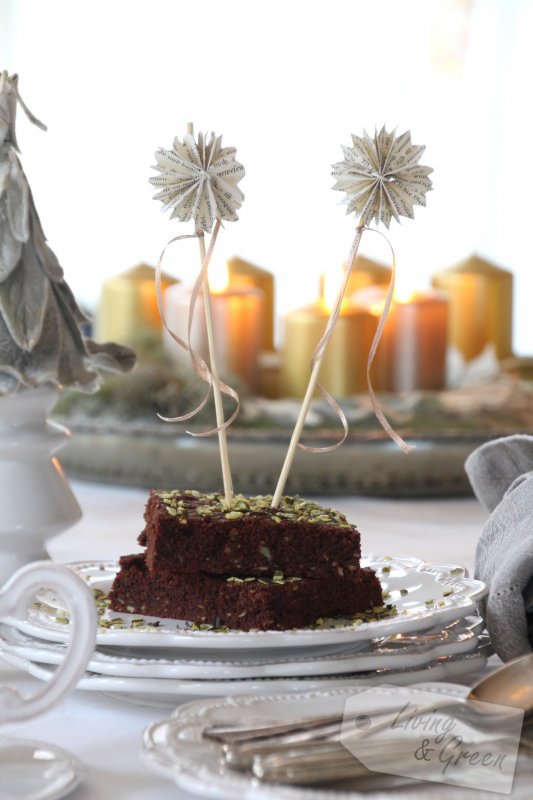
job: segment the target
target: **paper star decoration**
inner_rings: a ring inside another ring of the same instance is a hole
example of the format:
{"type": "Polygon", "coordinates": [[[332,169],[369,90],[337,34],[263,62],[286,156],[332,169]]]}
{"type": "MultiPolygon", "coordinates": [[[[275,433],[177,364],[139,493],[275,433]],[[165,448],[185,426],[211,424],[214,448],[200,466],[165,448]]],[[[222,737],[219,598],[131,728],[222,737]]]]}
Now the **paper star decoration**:
{"type": "Polygon", "coordinates": [[[182,142],[176,137],[171,151],[159,147],[155,154],[157,163],[153,168],[160,174],[150,178],[150,183],[161,190],[153,197],[163,202],[163,212],[172,209],[171,219],[176,218],[182,221],[195,220],[195,230],[210,233],[216,219],[234,221],[238,219],[236,211],[242,204],[244,196],[237,184],[245,175],[244,167],[235,158],[236,148],[221,148],[222,137],[212,133],[208,142],[205,135],[199,132],[197,142],[192,135],[186,134],[182,142]]]}
{"type": "Polygon", "coordinates": [[[375,132],[373,139],[364,131],[363,137],[352,135],[353,147],[343,147],[344,160],[333,165],[332,175],[337,179],[333,189],[346,192],[343,202],[348,205],[347,214],[355,212],[359,219],[359,225],[367,226],[374,219],[376,223],[383,222],[388,229],[392,217],[400,223],[400,216],[414,218],[413,205],[425,206],[425,194],[433,188],[429,175],[433,169],[417,164],[426,147],[413,145],[409,130],[397,137],[394,132],[388,133],[384,126],[379,133],[375,132]]]}

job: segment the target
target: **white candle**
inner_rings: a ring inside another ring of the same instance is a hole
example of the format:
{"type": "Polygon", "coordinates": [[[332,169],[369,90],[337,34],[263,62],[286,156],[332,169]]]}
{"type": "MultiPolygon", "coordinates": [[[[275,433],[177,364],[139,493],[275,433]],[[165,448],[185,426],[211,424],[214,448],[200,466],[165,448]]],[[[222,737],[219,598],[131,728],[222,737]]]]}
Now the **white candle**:
{"type": "MultiPolygon", "coordinates": [[[[215,348],[220,374],[225,377],[237,375],[243,379],[250,390],[255,388],[257,380],[257,366],[260,347],[261,319],[263,302],[262,291],[249,287],[229,287],[219,291],[212,290],[211,295],[215,348]]],[[[174,334],[187,342],[187,334],[191,289],[178,284],[168,289],[165,296],[165,316],[167,324],[174,334]]],[[[191,333],[191,346],[208,364],[208,351],[203,298],[198,295],[191,333]]],[[[163,339],[165,350],[179,363],[190,363],[190,356],[176,344],[165,329],[163,339]]]]}

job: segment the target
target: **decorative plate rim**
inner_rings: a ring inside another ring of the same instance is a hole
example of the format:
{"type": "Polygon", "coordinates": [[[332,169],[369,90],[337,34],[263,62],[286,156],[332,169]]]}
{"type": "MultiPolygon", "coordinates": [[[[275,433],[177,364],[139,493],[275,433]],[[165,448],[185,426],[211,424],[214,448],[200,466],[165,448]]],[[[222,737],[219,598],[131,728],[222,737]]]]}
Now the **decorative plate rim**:
{"type": "MultiPolygon", "coordinates": [[[[170,718],[153,723],[146,728],[143,735],[141,755],[146,764],[157,772],[174,781],[176,785],[195,794],[201,793],[202,797],[227,798],[240,797],[244,800],[333,800],[353,800],[367,798],[369,793],[355,790],[345,791],[325,790],[308,787],[287,786],[257,783],[249,774],[228,770],[222,774],[216,758],[207,759],[197,752],[201,746],[205,754],[211,751],[211,756],[216,755],[217,748],[199,739],[188,741],[181,736],[180,743],[180,752],[177,756],[171,745],[163,744],[153,743],[154,733],[170,726],[182,731],[191,730],[198,735],[202,724],[201,717],[210,711],[228,707],[237,708],[249,707],[261,703],[274,703],[303,702],[308,712],[310,702],[332,698],[344,699],[365,690],[364,686],[348,688],[342,688],[287,694],[263,696],[235,696],[226,698],[199,700],[178,708],[170,718]]],[[[458,698],[464,696],[468,688],[447,683],[434,683],[429,681],[416,684],[419,688],[441,694],[456,694],[458,698]]]]}
{"type": "MultiPolygon", "coordinates": [[[[362,557],[361,564],[375,568],[383,583],[387,584],[389,574],[382,570],[403,570],[409,575],[429,575],[433,580],[433,585],[443,587],[449,595],[442,594],[437,606],[434,599],[429,599],[410,610],[405,608],[395,616],[358,624],[333,627],[259,631],[229,631],[193,630],[177,626],[177,621],[147,617],[147,628],[98,628],[96,644],[140,646],[208,648],[225,650],[242,647],[257,649],[280,647],[321,646],[351,641],[366,641],[395,633],[408,632],[436,626],[476,612],[476,603],[488,593],[488,586],[481,581],[468,578],[466,569],[456,565],[427,562],[412,556],[378,556],[370,554],[362,557]]],[[[66,624],[57,622],[50,612],[29,606],[25,616],[6,620],[10,625],[38,638],[54,641],[68,641],[69,633],[66,624]]],[[[115,561],[81,561],[67,565],[93,587],[99,582],[111,580],[118,568],[115,561]]],[[[114,616],[129,622],[134,615],[113,612],[114,616]]]]}
{"type": "MultiPolygon", "coordinates": [[[[233,679],[191,679],[127,677],[104,675],[88,672],[79,680],[76,688],[85,691],[94,691],[134,697],[140,695],[166,697],[167,702],[173,702],[176,698],[190,696],[197,697],[244,696],[262,694],[285,695],[307,691],[321,691],[320,686],[324,687],[323,691],[361,686],[368,687],[384,682],[400,686],[416,684],[424,674],[435,679],[450,677],[450,673],[458,675],[467,674],[484,666],[487,658],[481,649],[473,652],[438,658],[427,664],[409,668],[374,670],[362,673],[314,676],[237,678],[233,679]]],[[[4,653],[3,660],[42,681],[48,681],[54,675],[54,668],[14,654],[4,653]]]]}
{"type": "MultiPolygon", "coordinates": [[[[398,652],[379,649],[387,645],[387,640],[377,640],[376,646],[369,642],[370,649],[364,652],[358,650],[320,653],[315,651],[311,654],[300,656],[300,651],[289,651],[284,657],[260,658],[252,660],[187,658],[180,654],[172,658],[173,650],[167,650],[167,658],[136,655],[116,655],[96,650],[91,657],[86,670],[102,676],[159,678],[170,678],[179,680],[198,679],[218,680],[234,677],[238,678],[301,677],[314,677],[347,673],[361,673],[380,668],[394,669],[421,667],[438,658],[458,655],[473,652],[478,645],[483,621],[481,617],[471,615],[448,625],[458,625],[458,629],[446,635],[447,625],[443,630],[443,636],[435,642],[432,638],[425,641],[406,642],[398,652]]],[[[38,663],[54,665],[62,663],[66,645],[62,643],[37,640],[21,631],[0,623],[0,650],[38,663]]]]}

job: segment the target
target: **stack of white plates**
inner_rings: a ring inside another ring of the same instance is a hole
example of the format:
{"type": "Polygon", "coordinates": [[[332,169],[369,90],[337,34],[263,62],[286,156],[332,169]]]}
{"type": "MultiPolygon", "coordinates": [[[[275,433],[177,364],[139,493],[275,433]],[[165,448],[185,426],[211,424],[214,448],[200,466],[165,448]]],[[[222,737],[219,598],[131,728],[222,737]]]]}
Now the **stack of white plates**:
{"type": "MultiPolygon", "coordinates": [[[[391,615],[369,620],[327,620],[310,628],[284,631],[246,632],[212,628],[199,630],[187,622],[111,612],[104,601],[118,567],[113,563],[79,563],[70,565],[94,590],[101,615],[95,650],[86,674],[78,684],[80,689],[104,692],[125,699],[157,705],[220,695],[258,695],[320,690],[384,683],[405,685],[422,681],[449,680],[483,667],[486,657],[479,641],[483,625],[476,606],[488,589],[482,582],[469,579],[461,566],[427,564],[415,558],[366,556],[361,563],[377,571],[388,603],[395,607],[391,615]]],[[[0,657],[43,680],[50,679],[56,664],[61,663],[69,637],[69,622],[61,598],[44,589],[20,617],[0,624],[0,657]]]]}

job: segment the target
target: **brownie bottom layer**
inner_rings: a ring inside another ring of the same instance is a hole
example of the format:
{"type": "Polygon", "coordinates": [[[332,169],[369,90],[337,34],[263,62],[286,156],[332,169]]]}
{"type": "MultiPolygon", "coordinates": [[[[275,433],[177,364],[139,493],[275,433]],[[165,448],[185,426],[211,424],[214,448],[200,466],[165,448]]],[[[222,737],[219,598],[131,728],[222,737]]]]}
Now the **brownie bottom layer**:
{"type": "Polygon", "coordinates": [[[381,585],[371,569],[361,569],[347,578],[334,578],[317,580],[308,578],[293,579],[283,582],[242,581],[203,573],[180,573],[169,570],[148,571],[143,553],[122,557],[120,561],[121,568],[115,579],[110,594],[110,608],[117,611],[184,620],[200,624],[204,623],[222,625],[235,629],[246,630],[290,629],[310,626],[320,617],[349,616],[383,604],[381,585]]]}

